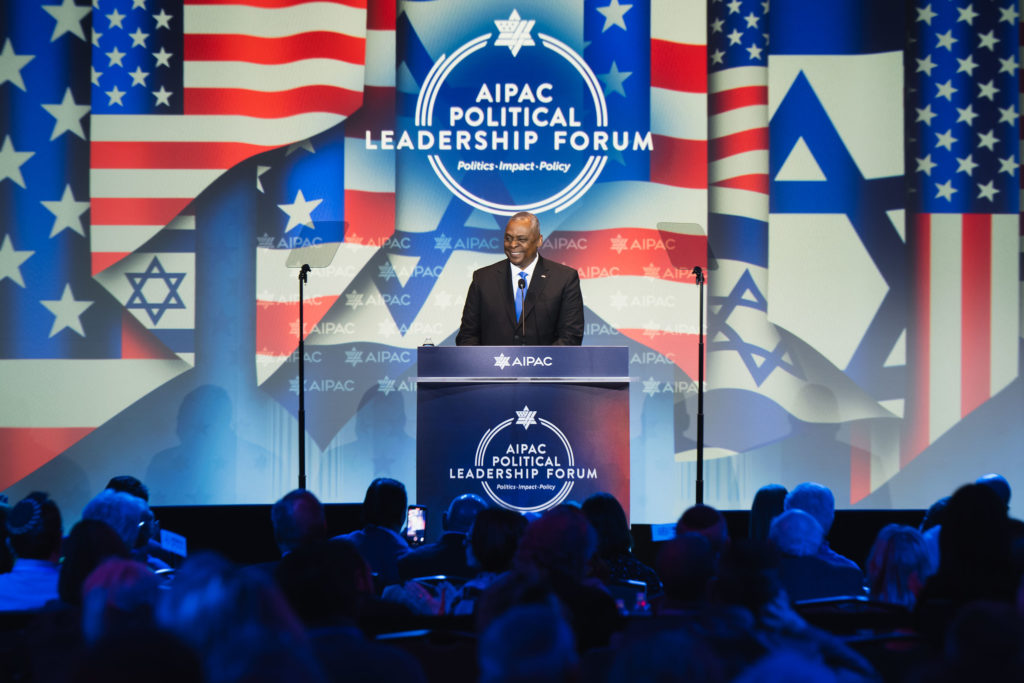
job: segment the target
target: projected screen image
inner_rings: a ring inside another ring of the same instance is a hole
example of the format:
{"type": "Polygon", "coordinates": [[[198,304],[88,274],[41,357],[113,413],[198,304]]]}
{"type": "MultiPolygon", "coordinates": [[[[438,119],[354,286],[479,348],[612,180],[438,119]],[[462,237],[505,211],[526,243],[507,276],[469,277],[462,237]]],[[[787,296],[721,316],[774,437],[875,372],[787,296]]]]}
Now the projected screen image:
{"type": "Polygon", "coordinates": [[[839,508],[920,508],[991,471],[1024,483],[1024,385],[1021,380],[1020,31],[1016,14],[987,5],[968,23],[946,4],[922,17],[888,1],[736,0],[420,1],[244,2],[102,0],[57,8],[0,7],[0,488],[13,501],[36,489],[50,492],[71,518],[114,475],[132,474],[148,484],[154,505],[270,503],[297,486],[299,474],[300,336],[306,485],[325,502],[359,501],[374,477],[399,478],[416,501],[416,348],[454,344],[472,272],[502,259],[505,222],[519,210],[536,214],[543,237],[540,256],[578,270],[585,307],[584,345],[628,347],[630,520],[637,523],[671,522],[696,499],[699,453],[704,501],[724,509],[747,508],[761,485],[828,484],[839,508]],[[313,266],[303,289],[300,330],[300,264],[313,266]]]}

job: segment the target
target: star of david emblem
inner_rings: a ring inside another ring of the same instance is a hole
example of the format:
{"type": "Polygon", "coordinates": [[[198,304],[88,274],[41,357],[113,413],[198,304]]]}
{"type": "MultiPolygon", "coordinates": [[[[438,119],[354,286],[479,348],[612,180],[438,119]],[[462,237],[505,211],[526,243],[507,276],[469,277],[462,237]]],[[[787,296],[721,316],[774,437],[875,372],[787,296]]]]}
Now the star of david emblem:
{"type": "Polygon", "coordinates": [[[628,296],[618,291],[613,295],[611,297],[611,306],[617,310],[621,310],[627,307],[628,303],[628,296]]]}
{"type": "Polygon", "coordinates": [[[529,34],[535,24],[535,20],[522,20],[517,10],[513,9],[507,20],[495,20],[494,22],[499,31],[499,35],[493,44],[497,46],[508,46],[514,58],[523,46],[534,46],[535,42],[529,34]]]}
{"type": "Polygon", "coordinates": [[[494,357],[494,365],[500,369],[506,369],[509,365],[510,357],[502,353],[494,357]]]}
{"type": "Polygon", "coordinates": [[[353,366],[357,365],[363,362],[363,351],[356,349],[351,349],[346,351],[346,358],[345,362],[353,366]]]}
{"type": "Polygon", "coordinates": [[[346,303],[345,305],[353,309],[356,309],[365,304],[363,303],[364,294],[360,292],[350,292],[346,294],[346,303]]]}
{"type": "Polygon", "coordinates": [[[617,234],[615,237],[611,238],[611,249],[621,256],[623,251],[628,250],[627,239],[617,234]]]}
{"type": "Polygon", "coordinates": [[[659,267],[652,263],[647,266],[643,266],[644,276],[649,277],[655,278],[659,277],[659,267]]]}
{"type": "Polygon", "coordinates": [[[266,233],[262,235],[257,237],[258,247],[263,248],[273,248],[275,240],[274,237],[266,233]]]}
{"type": "Polygon", "coordinates": [[[293,378],[289,380],[289,392],[298,395],[298,378],[293,378]]]}
{"type": "Polygon", "coordinates": [[[379,272],[377,276],[386,281],[387,281],[398,276],[397,275],[393,265],[389,262],[382,265],[378,266],[379,272]]]}
{"type": "Polygon", "coordinates": [[[124,273],[132,288],[132,292],[124,308],[145,310],[153,324],[158,324],[164,313],[172,309],[185,309],[186,307],[179,294],[178,290],[187,273],[167,273],[157,257],[153,258],[144,272],[124,273]],[[148,286],[152,283],[162,282],[165,290],[158,285],[148,286]],[[162,292],[163,298],[159,300],[162,292]]]}
{"type": "Polygon", "coordinates": [[[452,249],[452,242],[449,236],[443,234],[434,238],[435,243],[434,248],[444,253],[452,249]]]}
{"type": "Polygon", "coordinates": [[[515,411],[517,418],[515,424],[523,426],[525,431],[532,425],[537,424],[536,416],[537,411],[531,411],[528,406],[524,404],[523,410],[515,411]]]}
{"type": "Polygon", "coordinates": [[[651,379],[643,381],[643,393],[652,396],[656,395],[658,393],[659,387],[660,382],[653,378],[649,378],[651,379]]]}
{"type": "Polygon", "coordinates": [[[386,396],[393,391],[395,391],[395,387],[396,381],[388,376],[386,376],[378,381],[378,390],[386,396]]]}

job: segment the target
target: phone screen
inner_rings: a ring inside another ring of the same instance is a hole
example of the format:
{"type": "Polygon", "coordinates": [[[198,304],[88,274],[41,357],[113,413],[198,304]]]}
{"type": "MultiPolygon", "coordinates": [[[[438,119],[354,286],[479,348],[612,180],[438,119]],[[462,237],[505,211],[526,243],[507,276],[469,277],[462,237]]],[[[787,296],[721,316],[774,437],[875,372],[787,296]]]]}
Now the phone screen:
{"type": "Polygon", "coordinates": [[[406,537],[410,545],[420,545],[424,543],[426,535],[427,507],[420,505],[409,505],[407,510],[406,537]]]}

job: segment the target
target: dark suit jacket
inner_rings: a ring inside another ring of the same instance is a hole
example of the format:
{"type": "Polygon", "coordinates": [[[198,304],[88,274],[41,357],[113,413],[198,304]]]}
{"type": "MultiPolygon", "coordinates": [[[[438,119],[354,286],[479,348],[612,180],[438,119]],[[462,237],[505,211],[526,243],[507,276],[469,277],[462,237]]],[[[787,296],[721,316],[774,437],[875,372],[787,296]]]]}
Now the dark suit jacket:
{"type": "Polygon", "coordinates": [[[410,548],[404,538],[390,529],[373,525],[368,525],[363,529],[339,536],[333,538],[347,540],[353,543],[370,566],[372,571],[377,574],[380,586],[386,586],[399,582],[397,563],[398,557],[408,552],[410,548]]]}
{"type": "Polygon", "coordinates": [[[445,532],[438,541],[412,550],[399,558],[397,563],[399,576],[403,581],[414,578],[441,574],[468,579],[476,575],[478,570],[470,568],[467,563],[465,544],[466,534],[458,532],[445,532]]]}
{"type": "Polygon", "coordinates": [[[456,338],[456,345],[581,345],[584,325],[583,305],[578,272],[574,269],[537,256],[538,261],[528,287],[524,308],[525,339],[521,334],[516,319],[510,265],[507,259],[480,269],[474,272],[464,308],[460,330],[456,338]]]}

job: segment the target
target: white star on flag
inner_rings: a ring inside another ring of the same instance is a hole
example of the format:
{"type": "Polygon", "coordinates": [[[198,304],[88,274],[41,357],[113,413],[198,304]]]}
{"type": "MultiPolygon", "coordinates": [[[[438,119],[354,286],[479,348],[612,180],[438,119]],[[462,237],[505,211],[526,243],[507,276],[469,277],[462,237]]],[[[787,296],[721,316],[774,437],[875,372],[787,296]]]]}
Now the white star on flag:
{"type": "Polygon", "coordinates": [[[523,410],[515,411],[517,416],[515,424],[524,426],[524,430],[528,430],[529,426],[537,424],[537,420],[535,418],[537,411],[531,411],[528,406],[524,404],[523,410]]]}
{"type": "Polygon", "coordinates": [[[322,199],[310,200],[306,200],[301,189],[298,189],[294,203],[288,204],[279,204],[278,207],[288,215],[288,221],[285,230],[287,232],[301,225],[306,227],[315,228],[311,215],[312,211],[322,202],[322,199]]]}
{"type": "Polygon", "coordinates": [[[34,57],[34,55],[20,55],[15,53],[10,38],[7,38],[4,43],[2,51],[0,51],[0,85],[9,81],[24,92],[26,90],[24,82],[20,72],[34,57]]]}
{"type": "Polygon", "coordinates": [[[24,288],[25,284],[20,271],[20,266],[35,253],[34,251],[14,249],[10,235],[5,235],[2,244],[0,244],[0,284],[5,279],[9,278],[18,285],[24,288]]]}
{"type": "Polygon", "coordinates": [[[85,336],[84,330],[81,324],[80,317],[95,302],[82,300],[75,300],[70,284],[66,284],[60,300],[43,300],[39,302],[56,316],[49,334],[51,338],[64,329],[69,328],[81,336],[85,336]]]}
{"type": "Polygon", "coordinates": [[[616,0],[612,0],[608,6],[595,8],[605,17],[605,22],[602,29],[602,33],[607,31],[613,26],[617,26],[627,31],[627,28],[624,19],[624,15],[632,8],[632,4],[622,5],[616,0]]]}
{"type": "Polygon", "coordinates": [[[66,184],[61,200],[49,201],[41,201],[41,203],[55,218],[49,237],[52,238],[66,229],[70,229],[84,237],[85,233],[82,224],[81,215],[89,209],[90,203],[86,201],[76,201],[71,190],[70,184],[66,184]]]}

